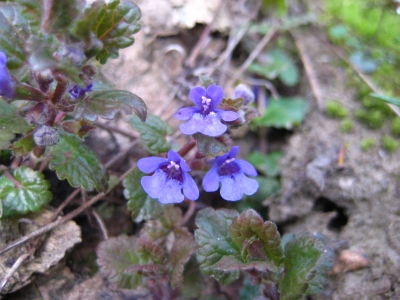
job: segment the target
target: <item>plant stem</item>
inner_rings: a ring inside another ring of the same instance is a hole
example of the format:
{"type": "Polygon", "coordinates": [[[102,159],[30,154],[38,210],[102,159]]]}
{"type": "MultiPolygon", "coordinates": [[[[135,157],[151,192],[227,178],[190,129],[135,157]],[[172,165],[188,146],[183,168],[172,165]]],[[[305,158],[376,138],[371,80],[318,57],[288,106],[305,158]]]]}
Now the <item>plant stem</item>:
{"type": "Polygon", "coordinates": [[[196,146],[197,142],[197,141],[192,139],[192,140],[188,142],[184,147],[179,150],[178,154],[182,157],[183,157],[191,150],[196,146]]]}
{"type": "Polygon", "coordinates": [[[57,85],[51,99],[51,102],[55,105],[56,105],[60,102],[67,91],[69,86],[69,82],[65,79],[64,79],[57,81],[57,85]]]}

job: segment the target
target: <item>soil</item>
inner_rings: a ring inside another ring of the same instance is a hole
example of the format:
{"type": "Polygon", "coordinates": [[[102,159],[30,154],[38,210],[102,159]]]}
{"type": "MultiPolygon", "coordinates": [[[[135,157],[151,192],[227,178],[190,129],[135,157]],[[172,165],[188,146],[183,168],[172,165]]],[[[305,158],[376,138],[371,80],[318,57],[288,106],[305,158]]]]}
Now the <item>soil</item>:
{"type": "MultiPolygon", "coordinates": [[[[266,140],[270,147],[283,149],[284,155],[281,164],[282,191],[279,196],[266,199],[263,204],[268,208],[268,218],[277,223],[282,233],[307,231],[320,233],[329,239],[337,254],[337,262],[330,276],[329,284],[323,293],[308,299],[400,299],[400,183],[400,151],[390,154],[377,146],[364,153],[360,148],[360,142],[367,137],[372,137],[379,141],[383,131],[368,129],[354,118],[352,132],[346,133],[340,132],[340,121],[329,118],[319,108],[306,73],[302,71],[299,94],[308,100],[312,108],[306,118],[305,122],[282,140],[266,140]]],[[[147,104],[151,113],[158,114],[176,128],[179,123],[170,116],[188,100],[187,95],[190,88],[197,84],[195,74],[201,72],[200,68],[189,68],[184,64],[204,29],[204,25],[196,23],[210,23],[217,1],[198,10],[200,0],[159,0],[155,1],[137,0],[136,4],[141,8],[143,29],[136,35],[136,43],[131,47],[120,51],[120,58],[111,61],[102,71],[102,75],[116,88],[128,90],[142,97],[147,104]]],[[[141,299],[147,295],[145,290],[118,290],[96,272],[94,250],[103,237],[95,222],[85,215],[75,220],[82,229],[82,243],[77,245],[67,257],[65,266],[59,268],[50,275],[41,275],[31,284],[4,299],[141,299]]],[[[333,99],[340,102],[352,111],[361,106],[356,97],[356,89],[347,85],[349,75],[341,65],[322,29],[316,26],[307,26],[294,32],[295,38],[303,40],[323,101],[333,99]]],[[[230,25],[227,15],[241,1],[232,1],[235,5],[222,7],[222,14],[198,59],[199,65],[217,59],[226,46],[230,25]]],[[[123,233],[134,234],[136,228],[127,212],[121,191],[117,190],[107,198],[113,203],[114,213],[103,219],[111,236],[123,233]]],[[[88,142],[104,160],[117,151],[125,150],[130,140],[127,136],[116,133],[111,144],[109,131],[97,130],[90,138],[88,142]]],[[[224,299],[237,299],[239,284],[219,288],[212,279],[207,288],[224,299]]],[[[130,126],[121,118],[114,122],[102,122],[130,132],[130,126]]],[[[253,135],[247,135],[245,145],[249,151],[260,143],[253,135]]],[[[123,173],[125,162],[116,163],[113,168],[115,172],[123,173]]],[[[129,151],[132,156],[143,155],[143,150],[135,148],[129,151]]],[[[241,56],[237,55],[228,70],[244,60],[241,56]]],[[[215,76],[221,79],[221,73],[216,72],[215,76]]],[[[174,143],[179,144],[181,140],[177,139],[174,143]]]]}

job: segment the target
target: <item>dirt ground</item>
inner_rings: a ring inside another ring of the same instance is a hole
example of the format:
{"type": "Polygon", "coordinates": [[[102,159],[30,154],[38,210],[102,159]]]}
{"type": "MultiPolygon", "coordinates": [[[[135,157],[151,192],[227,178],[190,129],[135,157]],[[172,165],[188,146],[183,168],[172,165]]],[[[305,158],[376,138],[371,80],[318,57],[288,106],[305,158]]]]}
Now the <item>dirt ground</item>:
{"type": "MultiPolygon", "coordinates": [[[[277,223],[282,233],[307,231],[321,233],[329,239],[337,254],[337,263],[330,277],[329,284],[322,294],[309,299],[400,299],[400,183],[400,153],[389,154],[377,146],[366,152],[361,151],[360,144],[365,137],[373,137],[379,141],[383,132],[370,130],[355,120],[351,133],[340,133],[340,121],[329,118],[319,109],[307,75],[303,69],[299,92],[310,104],[312,108],[304,123],[291,134],[285,136],[285,143],[280,145],[284,153],[281,168],[282,193],[278,196],[265,200],[264,205],[268,207],[270,220],[277,223]]],[[[204,25],[196,25],[210,22],[218,1],[183,0],[136,0],[136,4],[141,8],[143,29],[136,35],[136,42],[132,47],[122,50],[119,59],[114,60],[102,69],[102,75],[117,88],[128,90],[140,96],[146,101],[150,112],[161,116],[176,128],[179,123],[170,116],[188,100],[187,95],[191,87],[196,84],[195,75],[202,72],[201,68],[190,68],[184,65],[204,29],[204,25]]],[[[68,263],[72,259],[70,255],[67,259],[67,265],[50,276],[39,276],[35,282],[17,293],[3,299],[140,299],[146,295],[145,291],[118,290],[108,285],[101,276],[92,271],[87,266],[83,269],[68,263]]],[[[302,40],[311,62],[323,100],[336,99],[352,111],[361,106],[355,95],[355,90],[347,85],[348,75],[334,53],[324,31],[314,24],[295,31],[295,37],[302,40]]],[[[216,60],[225,48],[231,24],[230,13],[241,1],[232,1],[234,5],[222,6],[220,15],[206,46],[198,57],[202,66],[206,60],[216,60]]],[[[76,220],[82,227],[84,243],[77,246],[71,254],[73,258],[89,258],[101,238],[97,230],[87,221],[76,220]]],[[[120,211],[116,220],[111,217],[106,222],[111,235],[134,232],[128,213],[120,211]]],[[[96,147],[97,143],[107,143],[108,134],[98,129],[90,142],[96,147]]],[[[124,150],[130,139],[117,133],[115,137],[120,150],[124,150]]],[[[238,285],[222,289],[230,299],[236,299],[238,285]]],[[[130,126],[121,119],[116,123],[107,123],[126,131],[131,131],[130,126]]],[[[252,135],[248,144],[249,149],[259,143],[252,135]]],[[[117,192],[112,196],[123,204],[122,195],[117,192]]],[[[102,158],[108,155],[107,146],[99,154],[102,158]]],[[[234,70],[237,62],[233,61],[227,70],[234,70]]],[[[233,86],[225,86],[227,91],[232,90],[233,86]]],[[[221,74],[217,70],[216,77],[221,78],[221,74]]]]}

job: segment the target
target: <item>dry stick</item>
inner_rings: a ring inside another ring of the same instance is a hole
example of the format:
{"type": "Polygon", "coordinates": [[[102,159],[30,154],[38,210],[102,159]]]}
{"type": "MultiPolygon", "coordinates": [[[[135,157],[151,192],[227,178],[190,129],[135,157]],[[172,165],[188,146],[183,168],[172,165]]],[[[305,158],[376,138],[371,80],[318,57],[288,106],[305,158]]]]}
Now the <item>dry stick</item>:
{"type": "Polygon", "coordinates": [[[236,72],[235,72],[228,85],[231,86],[244,72],[248,67],[256,58],[257,57],[272,38],[278,30],[279,26],[278,24],[275,24],[269,33],[265,35],[250,54],[248,58],[246,60],[236,72]]]}
{"type": "Polygon", "coordinates": [[[192,68],[194,67],[196,60],[197,57],[202,49],[204,42],[209,35],[211,31],[211,29],[216,20],[218,16],[218,13],[221,8],[223,3],[224,3],[224,0],[220,0],[216,8],[212,19],[210,23],[206,26],[201,35],[197,43],[193,49],[190,56],[187,61],[187,65],[192,68]]]}
{"type": "Polygon", "coordinates": [[[120,134],[128,138],[135,140],[140,136],[138,135],[136,135],[126,131],[114,126],[107,124],[99,123],[95,123],[96,126],[103,128],[107,130],[115,132],[120,134]]]}
{"type": "Polygon", "coordinates": [[[25,260],[29,257],[31,253],[29,252],[27,252],[19,257],[15,262],[11,268],[0,282],[0,293],[4,287],[13,274],[25,260]]]}
{"type": "Polygon", "coordinates": [[[196,208],[196,202],[194,201],[188,200],[189,202],[189,207],[182,219],[180,225],[181,226],[183,226],[191,217],[194,213],[196,208]]]}
{"type": "Polygon", "coordinates": [[[318,80],[317,77],[318,77],[312,65],[310,57],[308,56],[304,42],[301,38],[297,38],[297,36],[292,32],[290,32],[293,38],[301,59],[306,73],[308,78],[314,95],[317,101],[318,107],[320,111],[324,111],[325,107],[325,104],[323,98],[323,93],[319,86],[318,80]]]}
{"type": "MultiPolygon", "coordinates": [[[[45,233],[66,222],[69,221],[77,216],[89,207],[96,203],[98,201],[105,195],[110,192],[110,190],[104,193],[101,193],[95,196],[89,201],[85,203],[73,211],[61,218],[53,222],[48,224],[37,230],[30,233],[29,234],[18,239],[0,250],[0,254],[4,253],[9,250],[15,247],[24,243],[29,240],[45,233]]],[[[120,182],[132,171],[137,168],[135,163],[129,170],[119,177],[118,182],[120,182]]]]}
{"type": "Polygon", "coordinates": [[[108,240],[108,231],[106,226],[100,215],[98,214],[96,210],[93,209],[91,213],[92,213],[96,220],[103,234],[105,240],[108,240]]]}

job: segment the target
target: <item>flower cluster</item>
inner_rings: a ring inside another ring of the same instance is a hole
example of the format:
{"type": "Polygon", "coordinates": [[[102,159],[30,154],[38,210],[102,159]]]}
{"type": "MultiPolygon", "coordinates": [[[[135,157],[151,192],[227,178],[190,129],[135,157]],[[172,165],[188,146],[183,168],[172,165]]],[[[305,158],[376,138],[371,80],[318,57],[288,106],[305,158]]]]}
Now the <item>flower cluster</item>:
{"type": "MultiPolygon", "coordinates": [[[[139,159],[137,166],[144,173],[152,173],[152,176],[144,176],[141,181],[143,188],[150,197],[158,199],[162,203],[181,203],[185,197],[191,200],[197,200],[199,196],[199,191],[195,182],[188,172],[191,170],[183,159],[175,151],[169,150],[167,158],[153,157],[139,159]]],[[[236,112],[223,110],[218,107],[223,98],[223,89],[216,85],[210,85],[207,89],[200,87],[193,88],[189,95],[192,102],[197,105],[193,107],[181,108],[174,116],[180,120],[189,120],[180,126],[181,131],[185,134],[201,133],[213,137],[223,134],[227,129],[227,125],[223,124],[220,120],[228,122],[236,120],[239,116],[236,112]]],[[[228,201],[236,201],[242,198],[243,194],[252,195],[258,190],[259,185],[257,181],[246,176],[258,176],[255,168],[247,161],[236,158],[240,147],[235,146],[226,154],[217,157],[211,161],[212,166],[205,176],[202,183],[204,191],[211,192],[217,191],[221,183],[220,193],[222,198],[228,201]]],[[[240,85],[235,90],[234,97],[243,99],[246,104],[254,100],[254,95],[246,86],[240,85]]]]}
{"type": "Polygon", "coordinates": [[[0,96],[5,96],[3,97],[11,98],[14,96],[15,84],[8,72],[6,64],[7,59],[5,53],[0,50],[0,96]]]}
{"type": "Polygon", "coordinates": [[[69,89],[69,94],[72,98],[76,99],[83,98],[86,92],[88,92],[92,91],[92,84],[87,85],[86,87],[82,87],[75,84],[75,85],[71,86],[73,87],[69,89]]]}

